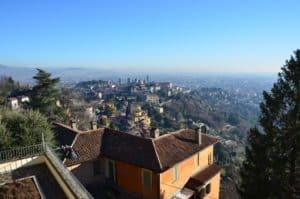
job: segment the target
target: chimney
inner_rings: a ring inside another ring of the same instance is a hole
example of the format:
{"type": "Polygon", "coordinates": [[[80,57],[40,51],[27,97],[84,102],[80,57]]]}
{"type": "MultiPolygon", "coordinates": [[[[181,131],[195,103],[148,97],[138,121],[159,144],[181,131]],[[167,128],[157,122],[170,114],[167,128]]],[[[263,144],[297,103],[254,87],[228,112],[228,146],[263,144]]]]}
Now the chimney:
{"type": "Polygon", "coordinates": [[[93,130],[97,129],[97,122],[96,121],[92,121],[90,122],[91,126],[92,131],[93,130]]]}
{"type": "Polygon", "coordinates": [[[71,120],[70,122],[71,124],[71,128],[77,130],[77,125],[75,120],[71,120]]]}
{"type": "Polygon", "coordinates": [[[196,137],[198,145],[201,145],[202,143],[202,133],[200,129],[201,128],[197,126],[197,127],[194,128],[196,135],[196,137]]]}
{"type": "Polygon", "coordinates": [[[206,124],[205,126],[204,124],[200,126],[201,133],[206,134],[207,133],[207,129],[206,124]]]}
{"type": "Polygon", "coordinates": [[[160,135],[159,129],[157,128],[152,128],[150,132],[151,139],[152,138],[158,138],[160,135]]]}

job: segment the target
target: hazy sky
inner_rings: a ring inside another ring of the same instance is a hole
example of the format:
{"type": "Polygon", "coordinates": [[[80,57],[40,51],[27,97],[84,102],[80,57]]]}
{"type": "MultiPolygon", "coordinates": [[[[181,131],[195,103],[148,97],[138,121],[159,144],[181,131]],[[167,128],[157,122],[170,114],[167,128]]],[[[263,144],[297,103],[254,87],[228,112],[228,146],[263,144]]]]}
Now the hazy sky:
{"type": "Polygon", "coordinates": [[[238,0],[234,1],[226,0],[219,1],[209,0],[123,0],[93,1],[35,0],[0,0],[0,64],[16,66],[67,67],[87,67],[108,68],[121,71],[132,70],[146,71],[151,70],[159,71],[216,72],[276,72],[296,48],[300,48],[300,0],[290,1],[238,0]]]}

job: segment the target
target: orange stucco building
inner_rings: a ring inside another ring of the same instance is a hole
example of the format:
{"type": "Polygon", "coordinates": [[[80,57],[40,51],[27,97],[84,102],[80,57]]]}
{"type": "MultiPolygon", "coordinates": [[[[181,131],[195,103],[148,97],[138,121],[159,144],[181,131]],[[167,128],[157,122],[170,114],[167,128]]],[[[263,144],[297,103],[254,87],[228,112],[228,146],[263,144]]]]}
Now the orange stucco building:
{"type": "Polygon", "coordinates": [[[83,184],[91,184],[102,178],[103,182],[110,184],[121,191],[130,193],[137,198],[160,199],[211,198],[219,199],[220,175],[221,168],[214,164],[213,155],[213,146],[217,141],[217,139],[206,134],[206,128],[189,129],[185,129],[159,136],[157,131],[152,133],[151,137],[145,138],[104,128],[83,132],[61,124],[56,124],[56,130],[59,136],[58,140],[70,149],[77,156],[73,158],[69,156],[70,152],[64,158],[63,162],[79,179],[83,184]]]}

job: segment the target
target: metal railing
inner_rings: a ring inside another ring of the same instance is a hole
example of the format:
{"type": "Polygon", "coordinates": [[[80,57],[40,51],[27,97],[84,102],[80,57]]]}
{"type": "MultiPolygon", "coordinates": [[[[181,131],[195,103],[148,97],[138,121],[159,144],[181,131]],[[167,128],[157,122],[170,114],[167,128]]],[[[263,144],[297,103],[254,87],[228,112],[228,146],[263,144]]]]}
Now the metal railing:
{"type": "MultiPolygon", "coordinates": [[[[49,161],[59,175],[69,188],[76,198],[88,199],[93,198],[92,196],[75,176],[64,166],[62,162],[55,153],[44,141],[42,144],[33,145],[31,146],[21,147],[15,148],[10,150],[0,151],[0,163],[12,161],[19,160],[26,158],[28,158],[40,155],[44,155],[49,161]]],[[[5,174],[11,173],[10,172],[15,169],[9,168],[10,169],[6,170],[2,173],[0,173],[0,178],[3,178],[5,174]]]]}
{"type": "Polygon", "coordinates": [[[43,144],[38,144],[29,146],[14,148],[9,150],[1,151],[0,152],[0,163],[10,161],[16,160],[23,159],[27,157],[31,157],[35,156],[40,155],[43,153],[43,144]]]}

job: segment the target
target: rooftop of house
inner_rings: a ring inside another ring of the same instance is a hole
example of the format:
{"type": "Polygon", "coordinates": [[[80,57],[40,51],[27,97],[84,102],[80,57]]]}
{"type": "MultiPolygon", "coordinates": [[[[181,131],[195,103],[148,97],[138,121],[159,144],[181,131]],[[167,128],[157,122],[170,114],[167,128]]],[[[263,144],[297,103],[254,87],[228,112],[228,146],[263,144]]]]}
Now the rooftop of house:
{"type": "Polygon", "coordinates": [[[62,124],[54,123],[54,129],[56,133],[56,137],[60,144],[64,143],[62,144],[66,145],[71,146],[75,139],[76,135],[82,132],[82,131],[74,129],[69,126],[62,124]]]}
{"type": "Polygon", "coordinates": [[[45,143],[28,146],[14,148],[0,152],[0,198],[67,198],[71,197],[78,198],[93,198],[84,187],[61,162],[54,151],[45,143]]]}
{"type": "Polygon", "coordinates": [[[192,190],[197,190],[207,183],[211,178],[221,171],[221,167],[217,165],[213,164],[209,166],[202,171],[198,173],[191,177],[187,183],[186,183],[185,187],[186,187],[192,190]]]}
{"type": "Polygon", "coordinates": [[[57,134],[57,138],[60,145],[67,145],[71,146],[77,155],[77,158],[73,159],[65,157],[63,161],[66,166],[70,166],[87,161],[95,160],[102,155],[108,158],[121,161],[160,173],[172,167],[176,164],[186,159],[209,146],[214,144],[219,141],[215,138],[206,134],[202,134],[202,143],[199,145],[197,141],[197,135],[194,130],[189,129],[185,129],[163,135],[156,138],[145,138],[114,130],[107,128],[100,128],[95,130],[85,131],[81,131],[73,129],[63,124],[55,123],[55,130],[57,134]]]}
{"type": "Polygon", "coordinates": [[[19,100],[15,97],[10,97],[9,96],[8,101],[16,101],[19,100]]]}
{"type": "Polygon", "coordinates": [[[12,195],[12,198],[42,198],[40,190],[46,198],[67,198],[67,197],[55,179],[53,175],[50,171],[46,164],[42,163],[43,164],[37,164],[32,166],[22,167],[5,174],[6,180],[8,183],[3,184],[6,187],[1,187],[0,192],[0,196],[6,196],[3,198],[8,198],[12,195]],[[36,183],[31,179],[27,177],[34,176],[38,184],[39,190],[36,183]],[[19,180],[24,178],[24,180],[19,180]]]}
{"type": "Polygon", "coordinates": [[[72,149],[76,152],[77,157],[76,159],[66,158],[64,159],[63,163],[66,165],[73,165],[79,163],[97,159],[100,155],[102,138],[104,130],[106,129],[102,128],[100,129],[89,131],[87,131],[83,133],[77,133],[71,145],[72,149]]]}
{"type": "Polygon", "coordinates": [[[0,198],[27,198],[38,199],[42,198],[40,193],[35,182],[32,177],[31,178],[27,178],[21,179],[20,180],[9,183],[7,183],[1,186],[0,191],[0,198]]]}

